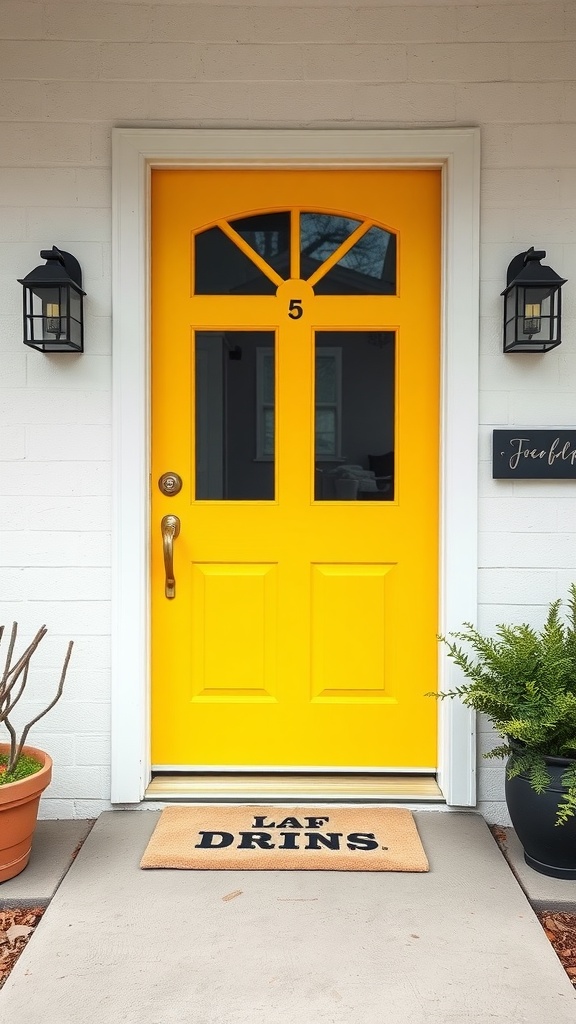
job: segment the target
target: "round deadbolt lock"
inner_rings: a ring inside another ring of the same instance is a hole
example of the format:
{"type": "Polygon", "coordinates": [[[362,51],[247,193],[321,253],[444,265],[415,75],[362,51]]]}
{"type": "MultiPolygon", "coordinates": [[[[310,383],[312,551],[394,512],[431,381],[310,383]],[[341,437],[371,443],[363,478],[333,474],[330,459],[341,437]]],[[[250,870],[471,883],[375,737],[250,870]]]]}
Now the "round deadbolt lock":
{"type": "Polygon", "coordinates": [[[182,479],[178,474],[171,472],[163,473],[158,482],[159,488],[164,495],[169,496],[173,496],[179,493],[182,487],[182,479]]]}

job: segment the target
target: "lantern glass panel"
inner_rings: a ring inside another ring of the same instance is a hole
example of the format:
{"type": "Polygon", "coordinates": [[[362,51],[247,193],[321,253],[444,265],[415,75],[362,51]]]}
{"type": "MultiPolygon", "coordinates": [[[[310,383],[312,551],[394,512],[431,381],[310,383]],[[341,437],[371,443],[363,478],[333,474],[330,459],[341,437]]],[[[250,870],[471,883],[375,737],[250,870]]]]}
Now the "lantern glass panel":
{"type": "Polygon", "coordinates": [[[51,301],[47,294],[45,297],[44,308],[44,334],[46,342],[56,343],[66,339],[67,331],[67,307],[68,287],[61,287],[56,290],[56,294],[51,301]]]}
{"type": "Polygon", "coordinates": [[[82,314],[82,295],[68,284],[51,286],[34,290],[26,288],[24,293],[25,307],[25,342],[33,345],[46,352],[55,351],[82,351],[83,345],[82,314]]]}
{"type": "Polygon", "coordinates": [[[69,294],[70,310],[70,316],[74,321],[80,322],[82,309],[82,296],[73,289],[71,289],[69,294]]]}
{"type": "Polygon", "coordinates": [[[70,310],[69,321],[69,339],[75,348],[82,347],[83,340],[82,321],[83,296],[74,290],[74,288],[70,288],[69,295],[70,310]]]}
{"type": "Polygon", "coordinates": [[[505,345],[507,347],[515,342],[516,336],[517,308],[517,300],[518,294],[516,289],[512,289],[505,297],[504,335],[505,345]]]}
{"type": "Polygon", "coordinates": [[[533,288],[519,289],[519,307],[518,338],[529,342],[547,344],[554,339],[557,325],[555,297],[555,293],[541,288],[533,288]]]}
{"type": "Polygon", "coordinates": [[[557,289],[550,290],[543,287],[527,287],[518,286],[505,296],[504,348],[521,352],[546,352],[560,342],[559,331],[560,293],[557,289]]]}

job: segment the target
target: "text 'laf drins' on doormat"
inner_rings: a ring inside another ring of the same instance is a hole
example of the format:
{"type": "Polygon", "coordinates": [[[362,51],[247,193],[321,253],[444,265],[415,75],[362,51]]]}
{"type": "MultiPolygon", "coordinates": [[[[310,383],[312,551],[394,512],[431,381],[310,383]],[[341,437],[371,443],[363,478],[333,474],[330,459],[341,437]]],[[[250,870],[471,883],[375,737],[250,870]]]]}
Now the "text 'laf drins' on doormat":
{"type": "Polygon", "coordinates": [[[215,806],[180,806],[166,808],[162,813],[140,863],[141,869],[163,868],[209,870],[329,870],[426,872],[429,866],[411,811],[401,808],[301,808],[303,807],[215,806]]]}

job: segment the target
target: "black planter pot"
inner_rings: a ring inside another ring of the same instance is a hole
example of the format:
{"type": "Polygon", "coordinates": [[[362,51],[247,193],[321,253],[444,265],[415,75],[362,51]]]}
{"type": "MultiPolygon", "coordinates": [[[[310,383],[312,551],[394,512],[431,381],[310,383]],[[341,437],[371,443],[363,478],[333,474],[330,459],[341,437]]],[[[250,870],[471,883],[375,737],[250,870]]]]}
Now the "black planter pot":
{"type": "Polygon", "coordinates": [[[528,777],[522,774],[510,780],[506,778],[505,790],[507,803],[513,826],[524,849],[524,857],[529,866],[542,874],[565,879],[576,879],[576,814],[563,825],[556,825],[556,816],[559,802],[565,790],[561,780],[564,769],[575,762],[570,759],[546,756],[545,760],[552,781],[544,793],[538,794],[532,789],[528,777]]]}

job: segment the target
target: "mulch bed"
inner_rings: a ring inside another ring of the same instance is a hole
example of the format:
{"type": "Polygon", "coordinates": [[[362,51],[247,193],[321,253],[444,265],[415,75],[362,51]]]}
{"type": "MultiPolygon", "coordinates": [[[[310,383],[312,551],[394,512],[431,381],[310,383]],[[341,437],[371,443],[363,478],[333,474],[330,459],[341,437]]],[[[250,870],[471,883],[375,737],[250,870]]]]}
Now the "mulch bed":
{"type": "MultiPolygon", "coordinates": [[[[534,911],[572,983],[576,988],[576,913],[545,911],[534,911]]],[[[491,833],[505,856],[508,839],[506,828],[499,826],[490,826],[491,833]]]]}
{"type": "Polygon", "coordinates": [[[12,909],[0,911],[0,990],[34,930],[40,921],[45,909],[40,907],[23,909],[12,909]]]}
{"type": "Polygon", "coordinates": [[[572,983],[576,988],[576,914],[571,913],[542,911],[536,913],[544,930],[572,983]]]}

